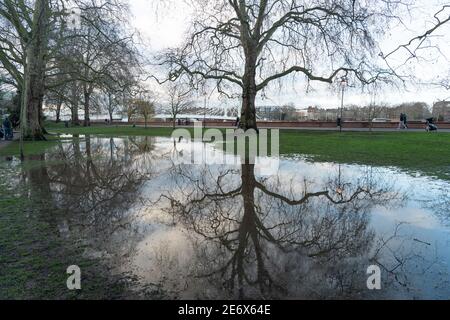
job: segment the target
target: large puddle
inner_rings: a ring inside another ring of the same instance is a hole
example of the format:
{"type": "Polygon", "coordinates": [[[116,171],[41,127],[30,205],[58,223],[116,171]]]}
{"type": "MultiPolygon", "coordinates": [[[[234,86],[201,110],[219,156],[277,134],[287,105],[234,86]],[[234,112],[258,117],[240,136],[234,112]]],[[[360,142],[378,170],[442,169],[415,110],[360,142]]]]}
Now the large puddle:
{"type": "Polygon", "coordinates": [[[31,157],[25,166],[15,160],[1,163],[2,168],[13,184],[22,186],[60,236],[85,246],[84,255],[99,258],[111,267],[111,273],[132,275],[138,279],[141,287],[155,293],[155,297],[166,299],[255,299],[265,298],[300,299],[364,298],[450,299],[450,182],[423,176],[412,176],[393,168],[315,163],[293,156],[280,159],[278,171],[270,176],[260,174],[259,164],[186,164],[176,159],[186,158],[193,148],[210,160],[222,154],[210,144],[172,141],[166,138],[118,138],[82,137],[66,141],[48,150],[45,154],[31,157]],[[374,265],[381,267],[382,290],[367,290],[368,268],[374,265]]]}

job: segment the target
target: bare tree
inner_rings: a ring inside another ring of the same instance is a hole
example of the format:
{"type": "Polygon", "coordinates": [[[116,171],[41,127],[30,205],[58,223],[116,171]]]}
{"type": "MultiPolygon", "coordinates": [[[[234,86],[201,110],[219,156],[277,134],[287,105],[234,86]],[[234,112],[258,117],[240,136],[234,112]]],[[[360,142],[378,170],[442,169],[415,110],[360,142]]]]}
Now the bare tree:
{"type": "MultiPolygon", "coordinates": [[[[67,83],[76,81],[80,84],[83,95],[80,105],[84,105],[85,115],[85,125],[89,125],[89,113],[90,97],[103,79],[112,77],[112,73],[124,75],[113,79],[119,83],[123,79],[129,79],[134,72],[123,71],[137,65],[135,57],[134,37],[127,24],[127,2],[120,0],[75,0],[71,1],[45,0],[26,1],[22,0],[5,0],[0,3],[0,69],[8,73],[4,79],[9,84],[15,86],[22,97],[22,138],[37,140],[45,139],[42,118],[43,99],[47,90],[53,90],[67,83]],[[69,28],[67,19],[69,15],[68,6],[80,7],[81,28],[69,28]]],[[[79,117],[74,115],[72,121],[77,122],[79,117]]],[[[75,101],[71,101],[71,106],[76,105],[75,101]]]]}
{"type": "MultiPolygon", "coordinates": [[[[440,47],[440,43],[442,43],[441,36],[449,33],[444,28],[450,25],[450,4],[447,3],[442,5],[433,15],[431,21],[432,25],[427,29],[422,31],[413,37],[388,52],[382,52],[380,55],[390,64],[392,58],[394,62],[399,60],[402,66],[406,65],[413,60],[423,62],[423,58],[427,56],[426,60],[435,62],[437,58],[436,56],[432,59],[428,56],[433,49],[439,55],[444,56],[445,60],[448,61],[440,47]],[[444,33],[439,34],[440,30],[444,33]]],[[[436,79],[432,84],[442,87],[448,90],[450,89],[450,68],[436,79]]],[[[399,66],[394,67],[399,69],[399,66]]]]}
{"type": "Polygon", "coordinates": [[[178,115],[182,114],[184,112],[188,111],[192,106],[192,99],[191,88],[179,82],[169,83],[167,88],[168,104],[168,108],[172,117],[173,123],[173,128],[175,128],[178,115]]]}
{"type": "Polygon", "coordinates": [[[56,123],[57,123],[61,122],[61,112],[65,101],[64,97],[59,94],[59,92],[53,92],[55,91],[47,93],[46,98],[46,108],[51,111],[55,113],[55,117],[56,123]]]}
{"type": "MultiPolygon", "coordinates": [[[[141,74],[139,56],[135,43],[135,36],[128,26],[129,14],[125,1],[117,0],[113,1],[93,0],[79,0],[78,4],[82,13],[79,29],[65,31],[65,45],[56,52],[52,67],[61,73],[71,75],[69,81],[80,81],[82,88],[82,101],[84,112],[84,126],[90,126],[91,100],[96,90],[111,90],[115,94],[120,91],[126,93],[131,85],[138,81],[137,77],[141,74]]],[[[50,86],[58,88],[62,81],[56,81],[50,86]]]]}
{"type": "Polygon", "coordinates": [[[127,100],[123,103],[125,103],[125,108],[128,122],[130,122],[133,120],[137,113],[137,110],[136,105],[135,105],[133,100],[127,100]]]}
{"type": "Polygon", "coordinates": [[[112,90],[105,89],[98,93],[96,101],[98,106],[100,110],[104,110],[108,113],[111,124],[114,120],[113,117],[115,112],[119,111],[123,104],[123,98],[121,94],[117,92],[112,91],[112,90]]]}
{"type": "Polygon", "coordinates": [[[170,66],[169,80],[175,81],[184,73],[198,80],[212,80],[216,81],[219,92],[229,91],[230,86],[238,87],[242,98],[242,108],[241,125],[243,129],[257,129],[255,105],[256,96],[273,82],[298,73],[306,77],[307,81],[318,81],[331,84],[335,78],[345,74],[351,76],[363,83],[370,83],[379,80],[387,80],[392,73],[387,67],[383,69],[371,62],[376,55],[374,51],[376,44],[375,34],[383,33],[389,21],[395,18],[394,11],[400,2],[387,0],[375,3],[351,0],[322,1],[316,0],[222,0],[209,3],[193,0],[192,4],[197,9],[190,35],[183,47],[165,52],[159,56],[159,62],[170,66]]]}
{"type": "Polygon", "coordinates": [[[32,3],[27,3],[21,0],[5,0],[0,3],[0,25],[1,29],[0,42],[0,59],[1,67],[9,73],[8,81],[16,87],[22,96],[21,119],[22,139],[26,138],[36,140],[45,139],[40,120],[41,109],[44,92],[44,78],[48,48],[48,38],[51,19],[51,10],[49,0],[37,0],[32,3]]]}
{"type": "Polygon", "coordinates": [[[381,55],[386,59],[392,56],[400,51],[406,51],[408,55],[408,59],[414,59],[419,57],[419,51],[429,47],[429,43],[427,42],[437,31],[441,29],[446,25],[450,23],[450,4],[445,4],[433,15],[434,21],[434,25],[420,34],[412,38],[407,42],[401,44],[393,50],[389,52],[381,55]]]}
{"type": "Polygon", "coordinates": [[[145,122],[145,125],[146,129],[148,125],[148,121],[155,113],[155,101],[151,99],[148,95],[144,96],[140,96],[142,97],[138,99],[135,99],[132,103],[134,107],[134,109],[138,115],[142,116],[145,122]]]}
{"type": "Polygon", "coordinates": [[[368,120],[370,124],[370,129],[371,133],[373,130],[373,126],[375,118],[380,116],[383,112],[384,110],[385,112],[388,107],[384,104],[380,104],[372,103],[367,106],[367,114],[368,120]]]}

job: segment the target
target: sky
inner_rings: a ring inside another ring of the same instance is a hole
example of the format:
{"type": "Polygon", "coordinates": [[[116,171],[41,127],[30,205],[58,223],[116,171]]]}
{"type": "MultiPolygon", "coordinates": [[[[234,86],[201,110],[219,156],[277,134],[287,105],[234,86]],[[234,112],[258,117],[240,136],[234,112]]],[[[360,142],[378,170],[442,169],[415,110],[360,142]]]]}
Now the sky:
{"type": "MultiPolygon", "coordinates": [[[[169,48],[181,45],[190,22],[193,10],[185,1],[177,0],[167,6],[167,1],[155,0],[130,0],[132,15],[133,15],[132,24],[138,30],[147,44],[146,54],[151,55],[169,48]]],[[[345,104],[354,104],[383,103],[396,104],[404,102],[422,101],[431,105],[435,102],[450,99],[450,91],[442,87],[407,83],[405,87],[388,87],[380,90],[375,94],[363,93],[360,88],[347,88],[345,95],[345,104]]],[[[339,107],[341,99],[339,92],[322,83],[313,83],[312,90],[306,92],[304,83],[300,80],[295,82],[290,81],[283,84],[282,88],[268,92],[265,98],[259,97],[256,105],[278,105],[293,103],[298,108],[305,108],[309,106],[317,106],[333,108],[339,107]]],[[[411,11],[402,17],[404,25],[393,26],[384,39],[380,40],[380,49],[384,52],[389,52],[400,44],[407,43],[411,38],[420,34],[433,25],[433,14],[444,4],[449,4],[450,0],[416,0],[411,11]]],[[[414,75],[425,82],[430,82],[450,75],[450,23],[441,28],[430,41],[432,45],[438,44],[439,51],[432,49],[421,52],[424,59],[420,61],[414,60],[410,67],[414,75]]],[[[209,100],[210,104],[218,107],[229,106],[233,104],[239,104],[239,101],[232,101],[213,95],[209,100]]],[[[403,60],[407,57],[400,54],[391,60],[394,64],[403,60]]],[[[158,91],[154,83],[148,83],[154,90],[158,91]]],[[[448,16],[450,12],[450,8],[444,13],[448,16]]],[[[164,95],[161,90],[159,94],[164,95]]]]}

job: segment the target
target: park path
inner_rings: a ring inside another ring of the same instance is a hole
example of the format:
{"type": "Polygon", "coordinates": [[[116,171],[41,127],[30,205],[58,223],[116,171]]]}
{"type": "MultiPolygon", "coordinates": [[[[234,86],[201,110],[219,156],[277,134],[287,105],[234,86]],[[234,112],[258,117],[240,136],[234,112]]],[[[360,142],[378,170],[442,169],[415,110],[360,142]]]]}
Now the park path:
{"type": "MultiPolygon", "coordinates": [[[[272,127],[261,125],[260,124],[259,129],[278,129],[282,131],[287,130],[296,131],[318,131],[339,132],[339,128],[313,127],[272,127]]],[[[424,129],[414,129],[402,130],[391,128],[373,128],[371,132],[422,132],[426,133],[424,129]]],[[[342,132],[365,132],[369,133],[371,131],[367,128],[343,128],[342,132]]],[[[234,127],[228,126],[209,126],[209,125],[205,127],[208,129],[234,129],[234,127]]],[[[169,128],[169,126],[155,125],[148,125],[147,128],[169,128]]],[[[186,129],[193,128],[193,126],[178,126],[175,128],[179,128],[186,129]]],[[[439,132],[450,133],[450,129],[440,129],[439,132]]],[[[143,128],[143,125],[137,125],[137,127],[143,128]]]]}
{"type": "Polygon", "coordinates": [[[0,150],[8,145],[14,141],[18,139],[18,134],[16,133],[14,133],[14,137],[12,141],[6,141],[2,139],[0,141],[0,150]]]}
{"type": "Polygon", "coordinates": [[[5,147],[11,143],[11,141],[7,141],[1,140],[0,143],[0,150],[5,147]]]}

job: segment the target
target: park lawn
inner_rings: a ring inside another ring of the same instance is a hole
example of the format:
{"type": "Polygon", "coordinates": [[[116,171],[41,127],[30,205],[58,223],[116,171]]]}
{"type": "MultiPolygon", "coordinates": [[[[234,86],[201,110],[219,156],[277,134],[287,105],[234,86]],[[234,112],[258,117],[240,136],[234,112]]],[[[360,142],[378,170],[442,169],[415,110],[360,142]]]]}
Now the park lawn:
{"type": "MultiPolygon", "coordinates": [[[[48,148],[53,146],[63,139],[71,139],[63,137],[61,138],[57,135],[96,135],[108,137],[127,136],[150,136],[154,137],[159,136],[170,136],[173,130],[170,128],[149,128],[126,126],[107,126],[77,127],[66,128],[61,124],[49,124],[46,128],[50,134],[46,135],[47,141],[27,142],[24,145],[25,155],[36,155],[40,154],[48,148]]],[[[0,156],[20,156],[20,146],[18,140],[0,149],[0,156]]]]}
{"type": "MultiPolygon", "coordinates": [[[[25,155],[37,155],[42,154],[42,152],[48,148],[53,146],[57,144],[60,140],[57,136],[46,136],[47,141],[28,141],[24,142],[24,151],[25,155]]],[[[5,146],[0,149],[0,156],[20,156],[20,144],[18,141],[14,141],[5,146]]]]}
{"type": "MultiPolygon", "coordinates": [[[[280,153],[287,156],[292,155],[303,155],[314,161],[381,166],[394,166],[413,173],[419,172],[445,179],[450,180],[450,133],[439,133],[429,134],[425,132],[345,132],[281,130],[280,135],[280,153]]],[[[62,124],[49,124],[47,128],[51,135],[48,142],[26,143],[25,154],[36,154],[55,143],[58,139],[56,134],[82,135],[100,135],[108,137],[127,136],[155,136],[168,137],[174,131],[170,128],[150,128],[126,126],[95,126],[86,128],[82,127],[65,128],[62,124]]],[[[18,142],[9,145],[0,150],[0,156],[19,154],[18,142]]]]}
{"type": "Polygon", "coordinates": [[[290,130],[281,132],[280,145],[280,152],[285,155],[294,154],[307,155],[316,161],[326,161],[342,163],[382,166],[395,166],[409,171],[420,172],[443,178],[450,179],[450,133],[428,134],[424,132],[346,132],[342,133],[334,132],[311,132],[290,130]]]}
{"type": "Polygon", "coordinates": [[[80,135],[101,135],[109,137],[126,136],[163,136],[170,136],[174,129],[171,128],[161,128],[151,127],[147,128],[143,127],[135,127],[122,125],[118,126],[110,125],[112,126],[103,126],[105,125],[86,127],[81,127],[83,126],[66,128],[61,124],[49,124],[46,129],[51,133],[57,134],[80,135]]]}
{"type": "Polygon", "coordinates": [[[0,300],[57,299],[112,299],[130,296],[130,283],[110,278],[106,268],[101,261],[91,258],[87,258],[84,253],[86,247],[81,243],[71,242],[59,235],[58,228],[54,215],[60,213],[46,210],[51,205],[35,198],[31,200],[28,190],[21,186],[13,185],[12,177],[16,172],[4,163],[0,162],[0,168],[3,173],[0,178],[0,300]],[[75,264],[82,269],[83,285],[81,291],[68,291],[66,284],[68,276],[66,272],[68,267],[75,264]]]}
{"type": "MultiPolygon", "coordinates": [[[[85,248],[82,244],[71,242],[59,236],[55,229],[54,217],[45,211],[51,204],[39,202],[46,197],[29,198],[29,190],[18,189],[11,185],[17,178],[17,174],[10,165],[0,159],[0,247],[0,299],[81,299],[118,298],[129,295],[130,285],[101,275],[108,275],[101,261],[87,259],[83,253],[85,248]],[[69,292],[64,285],[67,279],[66,268],[74,263],[83,269],[83,290],[79,292],[69,292]]],[[[329,132],[282,130],[280,134],[280,151],[282,155],[302,155],[313,161],[317,161],[395,167],[411,173],[418,172],[428,175],[450,180],[450,133],[428,134],[424,132],[329,132]]],[[[49,128],[48,142],[27,142],[25,146],[25,154],[38,154],[65,138],[58,138],[55,134],[86,134],[112,136],[169,136],[173,130],[169,128],[144,128],[102,126],[87,128],[49,128]]],[[[19,142],[13,142],[0,150],[0,155],[17,155],[19,150],[19,142]]],[[[21,165],[40,165],[29,162],[21,165]]],[[[60,214],[56,211],[49,210],[53,214],[60,214]]]]}

